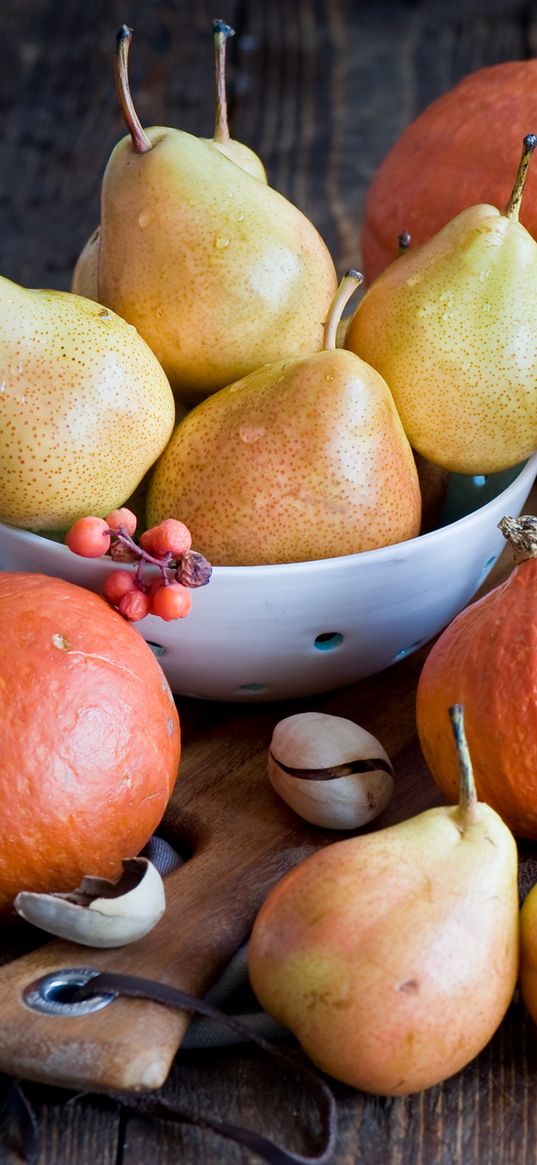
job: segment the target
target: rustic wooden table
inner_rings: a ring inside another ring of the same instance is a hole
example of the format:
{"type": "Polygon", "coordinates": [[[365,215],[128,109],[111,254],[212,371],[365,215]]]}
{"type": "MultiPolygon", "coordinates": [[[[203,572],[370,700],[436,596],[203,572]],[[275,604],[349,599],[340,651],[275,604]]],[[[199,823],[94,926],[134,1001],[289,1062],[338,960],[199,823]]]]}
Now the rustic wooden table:
{"type": "MultiPolygon", "coordinates": [[[[113,88],[111,61],[115,30],[125,21],[136,30],[130,77],[145,124],[172,124],[209,137],[213,114],[211,19],[220,15],[237,30],[229,49],[229,97],[234,136],[254,146],[266,162],[271,183],[309,214],[330,246],[339,272],[360,264],[360,219],[364,193],[376,167],[396,137],[421,108],[470,70],[506,59],[530,56],[537,50],[537,5],[526,0],[385,0],[363,5],[349,0],[223,1],[217,10],[203,1],[193,7],[182,0],[94,0],[91,5],[75,0],[3,0],[0,45],[0,104],[3,130],[0,143],[1,273],[30,286],[67,288],[78,251],[99,218],[99,183],[110,149],[124,131],[113,88]]],[[[412,1098],[391,1100],[367,1097],[335,1084],[340,1128],[334,1165],[524,1165],[537,1158],[537,1035],[516,999],[499,1032],[478,1059],[449,1082],[412,1098]]],[[[260,779],[273,723],[292,710],[307,706],[353,717],[381,737],[394,761],[399,781],[389,820],[406,816],[438,800],[416,744],[412,699],[424,652],[372,680],[302,703],[244,708],[178,700],[185,734],[185,770],[190,773],[200,757],[223,772],[232,740],[235,755],[260,779]]],[[[60,1090],[33,1084],[29,1090],[42,1131],[37,1165],[133,1165],[212,1162],[254,1162],[254,1155],[195,1128],[146,1123],[96,1099],[70,1100],[60,1090]]],[[[209,1052],[179,1052],[165,1091],[167,1098],[192,1113],[205,1112],[258,1128],[298,1150],[307,1148],[309,1114],[299,1086],[279,1080],[272,1067],[254,1051],[245,1047],[209,1052]]],[[[4,1098],[0,1159],[8,1165],[19,1162],[14,1115],[8,1104],[11,1080],[1,1077],[0,1096],[4,1098]]],[[[510,567],[504,556],[493,578],[510,567]]],[[[532,846],[522,855],[532,861],[532,846]]]]}

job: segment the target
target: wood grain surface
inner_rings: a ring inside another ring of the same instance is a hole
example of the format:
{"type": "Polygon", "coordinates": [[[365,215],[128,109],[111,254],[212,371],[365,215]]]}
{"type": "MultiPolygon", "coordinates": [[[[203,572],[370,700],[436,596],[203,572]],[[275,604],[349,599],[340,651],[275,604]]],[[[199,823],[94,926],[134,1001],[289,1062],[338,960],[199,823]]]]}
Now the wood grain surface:
{"type": "MultiPolygon", "coordinates": [[[[220,15],[237,30],[229,49],[229,96],[233,135],[255,148],[266,162],[271,183],[308,213],[328,243],[339,271],[360,264],[360,219],[365,189],[387,149],[417,112],[474,67],[537,52],[537,4],[528,0],[315,0],[224,0],[218,7],[181,0],[68,0],[3,0],[0,45],[0,205],[2,273],[29,286],[67,287],[78,252],[98,220],[100,179],[111,148],[124,131],[114,94],[112,63],[114,34],[123,21],[134,27],[130,80],[144,124],[171,124],[205,136],[212,134],[213,110],[211,19],[220,15]]],[[[334,1165],[534,1165],[537,1155],[537,1035],[517,998],[491,1044],[463,1073],[417,1097],[391,1100],[368,1097],[335,1084],[340,1125],[334,1165]]],[[[439,799],[414,740],[414,691],[424,651],[387,672],[345,690],[315,699],[248,708],[179,699],[185,742],[184,779],[212,771],[215,779],[242,768],[261,782],[271,728],[282,715],[308,707],[352,717],[382,739],[396,766],[397,790],[388,819],[404,818],[439,799]]],[[[38,1116],[42,1140],[37,1165],[168,1165],[225,1162],[231,1165],[254,1165],[255,1156],[194,1128],[157,1125],[121,1115],[115,1106],[89,1098],[66,1101],[65,1091],[31,1083],[28,1088],[38,1116]]],[[[253,1050],[244,1048],[210,1052],[179,1052],[164,1092],[178,1106],[256,1127],[296,1149],[307,1149],[311,1116],[305,1096],[253,1050]]],[[[8,1100],[11,1079],[1,1076],[0,1160],[7,1165],[20,1163],[8,1100]]],[[[5,937],[1,958],[7,963],[32,940],[18,928],[5,937]]],[[[532,845],[522,849],[525,869],[535,860],[532,845]]],[[[510,567],[505,555],[493,579],[510,567]]]]}

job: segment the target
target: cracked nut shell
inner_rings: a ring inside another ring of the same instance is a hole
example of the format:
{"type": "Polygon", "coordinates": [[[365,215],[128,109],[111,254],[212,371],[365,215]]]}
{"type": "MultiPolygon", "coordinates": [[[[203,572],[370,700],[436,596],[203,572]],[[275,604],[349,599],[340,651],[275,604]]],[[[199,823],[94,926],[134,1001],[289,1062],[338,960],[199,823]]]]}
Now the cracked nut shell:
{"type": "Polygon", "coordinates": [[[379,815],[392,797],[394,786],[394,773],[392,765],[383,747],[375,737],[351,720],[318,712],[308,712],[293,715],[282,720],[275,726],[269,750],[268,775],[273,788],[293,810],[310,823],[332,829],[354,829],[364,825],[379,815]]]}
{"type": "Polygon", "coordinates": [[[84,878],[78,888],[68,893],[40,893],[20,891],[13,903],[18,914],[30,923],[54,935],[83,945],[105,948],[119,947],[140,939],[154,927],[165,911],[165,893],[162,878],[153,864],[147,858],[137,857],[123,861],[123,874],[117,882],[90,876],[84,878]]]}

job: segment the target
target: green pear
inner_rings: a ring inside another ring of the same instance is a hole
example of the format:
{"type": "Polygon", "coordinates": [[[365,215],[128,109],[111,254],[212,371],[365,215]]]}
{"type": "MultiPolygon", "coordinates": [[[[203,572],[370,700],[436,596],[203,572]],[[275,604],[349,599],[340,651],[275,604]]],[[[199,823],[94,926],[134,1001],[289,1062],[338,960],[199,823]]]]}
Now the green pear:
{"type": "Polygon", "coordinates": [[[167,378],[150,349],[133,327],[101,305],[68,292],[26,289],[0,276],[0,521],[36,530],[66,531],[78,517],[88,514],[104,516],[124,502],[165,447],[173,428],[175,416],[174,399],[167,378]]]}
{"type": "Polygon", "coordinates": [[[254,177],[266,183],[267,179],[265,168],[260,158],[252,149],[241,142],[231,138],[228,123],[225,76],[226,64],[226,46],[228,38],[235,35],[234,30],[221,19],[213,20],[213,33],[215,56],[215,83],[216,91],[214,136],[209,143],[254,177]]]}
{"type": "Polygon", "coordinates": [[[374,366],[388,382],[410,443],[424,457],[448,470],[472,474],[499,471],[522,460],[537,450],[537,244],[518,219],[524,180],[537,137],[528,134],[512,196],[504,212],[485,204],[467,208],[426,243],[409,248],[371,285],[350,322],[344,344],[374,366]]]}
{"type": "MultiPolygon", "coordinates": [[[[213,33],[215,57],[215,80],[216,88],[214,137],[207,141],[253,176],[266,183],[267,177],[264,165],[256,153],[243,143],[230,137],[228,121],[225,74],[226,63],[226,43],[228,38],[234,35],[234,30],[222,20],[213,20],[213,33]]],[[[98,300],[98,262],[100,231],[99,226],[89,238],[78,258],[72,276],[71,290],[77,294],[98,300]]],[[[120,34],[128,40],[131,32],[127,29],[120,34]]]]}
{"type": "Polygon", "coordinates": [[[210,143],[178,130],[156,126],[144,132],[132,107],[126,74],[128,29],[119,37],[118,87],[130,134],[116,145],[106,169],[102,185],[100,238],[98,262],[98,299],[136,326],[163,366],[177,395],[192,403],[269,361],[311,351],[321,345],[325,316],[336,287],[335,269],[327,248],[310,221],[279,193],[244,171],[210,143]]]}
{"type": "Polygon", "coordinates": [[[354,553],[411,538],[420,532],[421,498],[415,462],[388,389],[380,375],[353,354],[335,346],[338,318],[344,303],[363,277],[352,271],[346,275],[329,311],[323,350],[267,364],[201,402],[179,424],[150,478],[146,518],[151,526],[170,516],[178,516],[189,526],[196,548],[214,564],[241,565],[302,561],[354,553]]]}
{"type": "Polygon", "coordinates": [[[462,775],[460,805],[432,808],[402,823],[329,845],[303,861],[271,890],[255,921],[249,949],[249,971],[253,989],[263,1007],[296,1035],[304,1050],[323,1071],[356,1088],[379,1095],[405,1095],[428,1088],[460,1070],[480,1052],[499,1025],[513,996],[518,970],[517,846],[509,829],[488,805],[477,802],[461,721],[461,708],[450,709],[459,743],[462,775]]]}

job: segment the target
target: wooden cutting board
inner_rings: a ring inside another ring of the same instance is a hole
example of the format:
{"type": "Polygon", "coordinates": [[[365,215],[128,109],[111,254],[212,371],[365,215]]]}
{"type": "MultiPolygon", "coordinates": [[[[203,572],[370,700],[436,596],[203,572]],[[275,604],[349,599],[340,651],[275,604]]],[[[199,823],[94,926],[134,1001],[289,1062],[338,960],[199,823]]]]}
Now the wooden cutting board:
{"type": "Polygon", "coordinates": [[[28,1008],[22,992],[38,977],[67,968],[89,968],[145,976],[202,996],[248,934],[257,910],[273,882],[311,851],[344,835],[305,825],[273,792],[266,775],[266,755],[275,722],[292,712],[315,708],[350,717],[374,733],[383,743],[396,768],[397,788],[393,801],[374,827],[403,818],[441,799],[419,758],[414,731],[414,691],[423,653],[370,680],[317,699],[251,707],[212,704],[187,700],[179,702],[184,738],[183,760],[179,779],[160,833],[192,857],[166,879],[167,911],[157,927],[140,942],[116,950],[102,951],[53,939],[0,968],[0,1070],[13,1076],[76,1089],[153,1089],[163,1084],[191,1017],[148,1002],[120,999],[99,1011],[81,1016],[44,1015],[28,1008]]]}

